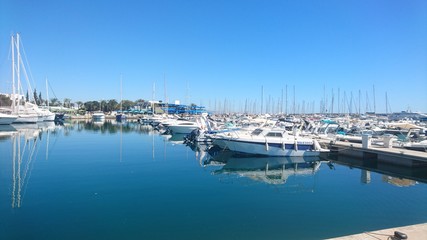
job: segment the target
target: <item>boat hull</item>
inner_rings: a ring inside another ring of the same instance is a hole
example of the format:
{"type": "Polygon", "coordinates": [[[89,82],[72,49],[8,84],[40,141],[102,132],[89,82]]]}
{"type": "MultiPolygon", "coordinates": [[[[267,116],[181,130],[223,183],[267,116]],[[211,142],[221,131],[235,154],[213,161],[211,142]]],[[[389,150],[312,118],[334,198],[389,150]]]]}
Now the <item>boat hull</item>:
{"type": "Polygon", "coordinates": [[[35,114],[19,114],[18,117],[13,123],[37,123],[38,121],[38,116],[35,114]]]}
{"type": "Polygon", "coordinates": [[[1,114],[0,112],[0,125],[9,125],[13,123],[18,117],[18,116],[6,114],[1,114]]]}
{"type": "Polygon", "coordinates": [[[260,155],[271,156],[278,156],[301,157],[311,157],[320,156],[318,155],[325,150],[317,150],[313,143],[309,144],[304,144],[284,143],[277,143],[255,142],[244,141],[229,139],[215,139],[213,143],[218,146],[222,148],[227,148],[232,151],[237,152],[248,154],[260,155]]]}
{"type": "Polygon", "coordinates": [[[173,133],[184,134],[189,134],[194,130],[200,128],[197,126],[179,125],[169,125],[168,127],[173,133]]]}

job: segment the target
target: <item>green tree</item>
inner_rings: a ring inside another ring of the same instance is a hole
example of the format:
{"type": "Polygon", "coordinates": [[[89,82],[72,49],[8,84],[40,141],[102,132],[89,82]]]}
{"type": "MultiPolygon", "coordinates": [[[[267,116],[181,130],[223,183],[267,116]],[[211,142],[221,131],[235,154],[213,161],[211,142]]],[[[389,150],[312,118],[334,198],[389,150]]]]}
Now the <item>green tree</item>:
{"type": "Polygon", "coordinates": [[[3,106],[10,106],[12,105],[12,101],[11,98],[5,95],[0,94],[0,107],[3,106]]]}
{"type": "Polygon", "coordinates": [[[50,102],[50,106],[60,106],[61,104],[61,102],[56,98],[52,98],[50,102]]]}
{"type": "Polygon", "coordinates": [[[96,111],[100,110],[100,103],[97,101],[89,101],[84,103],[84,108],[85,106],[86,111],[96,111]]]}
{"type": "Polygon", "coordinates": [[[114,99],[110,100],[109,100],[107,104],[107,109],[105,109],[109,112],[113,111],[118,110],[118,105],[119,105],[117,101],[114,99]]]}
{"type": "Polygon", "coordinates": [[[122,109],[124,110],[128,110],[136,105],[135,102],[128,100],[123,100],[122,103],[122,109]]]}
{"type": "Polygon", "coordinates": [[[71,99],[67,98],[64,98],[64,107],[70,108],[71,103],[71,99]]]}
{"type": "Polygon", "coordinates": [[[76,104],[77,104],[77,108],[80,109],[82,107],[84,107],[83,102],[79,101],[77,101],[76,104]]]}
{"type": "Polygon", "coordinates": [[[38,97],[39,101],[39,105],[42,105],[44,101],[43,101],[42,97],[41,92],[39,92],[39,96],[38,97]]]}
{"type": "Polygon", "coordinates": [[[39,102],[36,89],[34,89],[34,91],[33,95],[35,104],[39,105],[39,102]]]}

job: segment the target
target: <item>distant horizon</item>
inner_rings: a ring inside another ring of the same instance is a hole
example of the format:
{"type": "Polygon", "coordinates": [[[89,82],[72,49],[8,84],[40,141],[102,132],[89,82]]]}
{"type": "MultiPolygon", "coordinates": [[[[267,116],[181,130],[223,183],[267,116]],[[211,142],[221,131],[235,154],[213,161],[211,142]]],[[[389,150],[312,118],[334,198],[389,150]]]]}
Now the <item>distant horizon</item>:
{"type": "MultiPolygon", "coordinates": [[[[315,0],[291,1],[272,0],[267,2],[259,0],[248,1],[242,0],[224,1],[193,0],[179,1],[136,1],[114,2],[77,0],[72,2],[45,0],[29,3],[18,0],[0,0],[0,92],[11,93],[11,65],[10,40],[12,34],[20,33],[22,42],[22,54],[27,57],[23,61],[27,66],[28,82],[45,96],[46,77],[60,102],[65,98],[82,102],[105,99],[130,99],[160,100],[170,102],[178,100],[183,104],[193,103],[207,107],[238,110],[245,109],[260,110],[262,101],[263,110],[284,109],[284,93],[287,89],[288,108],[293,110],[323,112],[332,111],[355,111],[360,108],[360,112],[427,112],[427,21],[427,2],[422,0],[406,2],[395,0],[361,1],[315,0]],[[121,79],[123,90],[119,91],[121,79]]],[[[28,89],[27,82],[22,75],[23,88],[28,89]]]]}

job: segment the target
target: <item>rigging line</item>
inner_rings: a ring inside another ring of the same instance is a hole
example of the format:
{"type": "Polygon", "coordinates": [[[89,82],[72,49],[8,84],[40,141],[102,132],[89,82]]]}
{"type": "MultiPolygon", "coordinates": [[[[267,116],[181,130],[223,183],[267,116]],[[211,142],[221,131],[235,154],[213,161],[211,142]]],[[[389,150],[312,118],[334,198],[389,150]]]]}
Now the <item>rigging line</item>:
{"type": "MultiPolygon", "coordinates": [[[[36,89],[36,84],[35,84],[33,76],[31,70],[27,57],[23,43],[21,39],[20,40],[20,44],[22,48],[22,50],[24,54],[25,61],[28,67],[31,79],[33,83],[33,84],[35,87],[36,89]]],[[[25,67],[23,63],[23,67],[25,70],[25,67]]],[[[22,57],[21,60],[22,62],[22,57]]]]}
{"type": "Polygon", "coordinates": [[[49,87],[53,94],[56,99],[58,99],[49,81],[50,80],[47,80],[48,84],[49,87]]]}
{"type": "Polygon", "coordinates": [[[24,73],[25,78],[28,86],[27,85],[29,92],[29,99],[31,99],[35,102],[34,96],[32,94],[33,92],[30,82],[26,69],[23,62],[22,63],[22,58],[20,58],[20,61],[22,65],[22,69],[24,73]]]}
{"type": "Polygon", "coordinates": [[[35,141],[33,143],[33,150],[32,148],[31,155],[27,158],[29,158],[29,160],[26,165],[26,170],[24,174],[22,186],[23,194],[22,192],[21,203],[25,200],[24,199],[26,194],[27,186],[30,180],[31,176],[32,170],[34,167],[35,157],[33,157],[34,155],[34,151],[36,156],[38,155],[38,151],[40,147],[40,144],[36,144],[39,142],[36,138],[35,141]],[[28,174],[28,179],[27,176],[27,172],[28,174]]]}

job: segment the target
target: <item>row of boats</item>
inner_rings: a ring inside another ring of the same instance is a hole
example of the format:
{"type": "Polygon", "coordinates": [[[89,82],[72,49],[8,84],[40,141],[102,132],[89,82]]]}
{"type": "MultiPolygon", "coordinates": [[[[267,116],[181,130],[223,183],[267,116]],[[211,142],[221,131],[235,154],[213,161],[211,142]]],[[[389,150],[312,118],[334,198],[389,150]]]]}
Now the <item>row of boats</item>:
{"type": "Polygon", "coordinates": [[[322,152],[327,152],[328,150],[321,147],[316,139],[305,136],[300,136],[297,131],[291,132],[288,129],[279,127],[276,125],[271,125],[270,120],[266,119],[263,122],[255,120],[250,124],[245,125],[241,123],[238,124],[219,120],[206,115],[202,115],[191,119],[187,118],[152,116],[139,119],[140,124],[149,124],[161,129],[166,133],[181,134],[186,134],[186,141],[208,144],[216,146],[222,149],[227,149],[237,153],[268,156],[307,157],[317,156],[322,152]]]}
{"type": "Polygon", "coordinates": [[[375,116],[367,117],[353,117],[349,116],[330,118],[314,115],[297,117],[293,116],[247,115],[204,115],[184,118],[170,115],[149,115],[141,118],[137,121],[142,124],[149,124],[157,128],[165,133],[182,134],[186,135],[186,141],[194,143],[202,143],[216,146],[222,149],[227,149],[238,153],[267,156],[306,157],[317,156],[321,153],[330,151],[321,146],[320,142],[340,141],[357,142],[362,143],[362,135],[368,135],[372,140],[372,144],[385,145],[385,138],[395,147],[399,147],[417,150],[426,151],[427,147],[426,134],[427,130],[425,123],[407,120],[398,122],[391,122],[375,116]]]}

